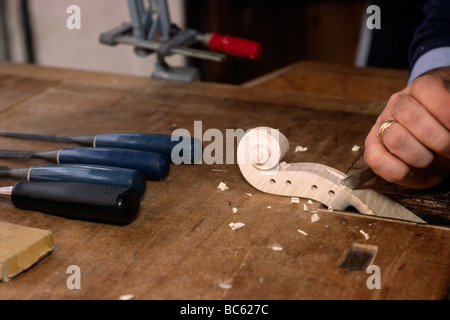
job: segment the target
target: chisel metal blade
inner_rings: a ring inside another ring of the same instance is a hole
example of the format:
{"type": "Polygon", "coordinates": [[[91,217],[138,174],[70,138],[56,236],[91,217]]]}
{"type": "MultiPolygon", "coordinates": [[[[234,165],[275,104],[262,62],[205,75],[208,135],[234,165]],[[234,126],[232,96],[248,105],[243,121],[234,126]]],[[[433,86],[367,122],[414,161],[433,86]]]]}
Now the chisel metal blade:
{"type": "Polygon", "coordinates": [[[370,167],[367,167],[354,173],[341,180],[341,184],[353,190],[376,177],[376,175],[370,167]]]}
{"type": "Polygon", "coordinates": [[[8,131],[6,130],[0,130],[0,136],[10,137],[15,138],[19,138],[35,140],[44,141],[57,142],[70,143],[75,141],[73,141],[73,137],[62,135],[42,134],[23,132],[8,131]]]}
{"type": "Polygon", "coordinates": [[[33,151],[12,150],[0,150],[0,158],[11,159],[15,159],[26,160],[31,159],[35,156],[35,152],[33,151]]]}
{"type": "Polygon", "coordinates": [[[57,158],[58,151],[42,152],[31,151],[25,150],[0,150],[0,158],[9,159],[23,160],[36,159],[41,159],[53,162],[55,162],[57,158]]]}

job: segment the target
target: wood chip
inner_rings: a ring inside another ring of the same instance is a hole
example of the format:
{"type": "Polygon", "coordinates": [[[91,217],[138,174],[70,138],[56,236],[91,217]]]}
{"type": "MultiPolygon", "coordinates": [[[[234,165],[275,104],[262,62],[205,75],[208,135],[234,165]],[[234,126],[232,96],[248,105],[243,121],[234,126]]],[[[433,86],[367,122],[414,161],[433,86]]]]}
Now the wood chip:
{"type": "Polygon", "coordinates": [[[283,161],[283,162],[280,163],[279,166],[280,169],[286,169],[290,167],[290,164],[287,164],[287,163],[283,161]]]}
{"type": "Polygon", "coordinates": [[[246,193],[247,196],[252,197],[252,194],[250,193],[246,193]]]}
{"type": "Polygon", "coordinates": [[[291,197],[291,203],[300,203],[300,199],[296,197],[291,197]]]}
{"type": "Polygon", "coordinates": [[[232,210],[233,213],[237,213],[238,209],[235,207],[233,207],[232,210]]]}
{"type": "Polygon", "coordinates": [[[271,247],[272,250],[277,251],[282,251],[283,249],[283,247],[281,245],[277,244],[273,244],[271,247]]]}
{"type": "Polygon", "coordinates": [[[232,282],[228,281],[221,281],[218,283],[218,287],[222,288],[223,289],[231,289],[232,287],[232,282]]]}
{"type": "Polygon", "coordinates": [[[308,148],[306,147],[300,146],[296,146],[295,151],[295,153],[300,152],[304,152],[308,150],[308,148]]]}
{"type": "Polygon", "coordinates": [[[132,294],[125,294],[127,295],[123,295],[119,297],[119,300],[130,300],[134,298],[134,295],[132,294]]]}
{"type": "Polygon", "coordinates": [[[239,229],[245,226],[245,223],[239,222],[233,223],[235,222],[231,222],[229,225],[232,230],[234,231],[239,229]]]}
{"type": "Polygon", "coordinates": [[[309,210],[307,205],[305,204],[303,204],[303,209],[304,211],[308,211],[309,210]]]}
{"type": "Polygon", "coordinates": [[[302,234],[306,236],[308,235],[306,232],[300,229],[297,230],[297,231],[302,234]]]}
{"type": "Polygon", "coordinates": [[[313,201],[309,199],[307,202],[309,204],[313,204],[313,201]]]}
{"type": "Polygon", "coordinates": [[[365,232],[362,230],[360,230],[360,234],[361,232],[364,236],[366,240],[369,240],[369,234],[365,232]]]}
{"type": "Polygon", "coordinates": [[[271,209],[272,207],[271,206],[267,206],[267,209],[271,209]]]}
{"type": "Polygon", "coordinates": [[[311,222],[314,222],[312,223],[319,221],[320,219],[319,215],[316,213],[314,213],[311,217],[311,222]]]}
{"type": "Polygon", "coordinates": [[[222,190],[223,191],[227,190],[228,189],[230,188],[225,184],[226,183],[220,182],[219,186],[217,188],[222,190]]]}
{"type": "Polygon", "coordinates": [[[356,152],[360,150],[360,146],[356,145],[355,144],[352,148],[352,151],[356,152]]]}
{"type": "Polygon", "coordinates": [[[331,213],[334,209],[330,206],[328,208],[329,213],[330,211],[331,213]]]}

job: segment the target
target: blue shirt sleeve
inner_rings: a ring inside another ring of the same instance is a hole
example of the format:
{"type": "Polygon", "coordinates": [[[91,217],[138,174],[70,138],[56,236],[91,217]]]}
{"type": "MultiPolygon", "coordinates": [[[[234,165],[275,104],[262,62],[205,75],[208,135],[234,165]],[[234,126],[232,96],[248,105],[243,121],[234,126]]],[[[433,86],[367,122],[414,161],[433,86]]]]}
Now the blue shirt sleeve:
{"type": "Polygon", "coordinates": [[[414,37],[409,52],[410,69],[411,71],[410,81],[421,74],[433,69],[446,66],[450,66],[450,51],[447,49],[450,48],[450,0],[429,0],[424,6],[425,19],[415,32],[414,37]],[[437,50],[437,48],[448,48],[445,50],[437,50]],[[425,63],[427,68],[423,67],[425,63]]]}

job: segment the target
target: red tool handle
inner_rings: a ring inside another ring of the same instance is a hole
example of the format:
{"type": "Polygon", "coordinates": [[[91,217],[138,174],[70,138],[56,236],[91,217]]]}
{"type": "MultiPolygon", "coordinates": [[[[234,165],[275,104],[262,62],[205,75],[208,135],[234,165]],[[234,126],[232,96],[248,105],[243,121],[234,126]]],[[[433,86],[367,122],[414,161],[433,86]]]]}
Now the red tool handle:
{"type": "Polygon", "coordinates": [[[262,45],[258,42],[241,38],[230,36],[225,36],[218,33],[212,33],[210,37],[208,45],[212,50],[221,51],[234,55],[252,59],[259,59],[262,53],[262,45]]]}

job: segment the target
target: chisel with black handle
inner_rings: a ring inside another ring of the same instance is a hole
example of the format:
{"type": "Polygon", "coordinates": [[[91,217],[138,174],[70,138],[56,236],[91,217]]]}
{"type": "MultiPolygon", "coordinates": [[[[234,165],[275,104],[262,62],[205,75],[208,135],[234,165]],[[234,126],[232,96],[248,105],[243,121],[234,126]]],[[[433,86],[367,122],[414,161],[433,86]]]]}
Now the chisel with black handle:
{"type": "Polygon", "coordinates": [[[188,164],[192,164],[201,162],[202,156],[202,142],[197,138],[182,136],[163,134],[139,133],[109,133],[76,137],[64,135],[41,134],[35,133],[0,130],[0,136],[44,141],[68,143],[73,143],[89,147],[112,148],[119,148],[160,153],[164,154],[172,159],[172,152],[176,153],[176,157],[187,160],[182,163],[188,164]],[[174,151],[174,147],[183,142],[184,147],[174,151]],[[191,153],[188,155],[183,154],[185,151],[191,153]]]}
{"type": "Polygon", "coordinates": [[[12,169],[0,166],[0,178],[9,178],[15,180],[25,180],[31,182],[72,182],[94,184],[119,187],[132,189],[138,192],[141,196],[145,193],[146,187],[146,180],[144,175],[137,171],[131,169],[110,167],[91,165],[83,165],[69,164],[59,165],[53,164],[51,165],[34,166],[29,168],[12,169]]]}
{"type": "Polygon", "coordinates": [[[21,209],[41,212],[67,218],[92,221],[120,225],[125,225],[131,223],[137,216],[140,206],[140,196],[135,190],[123,188],[90,184],[61,182],[35,182],[19,181],[14,186],[0,188],[0,197],[10,200],[14,206],[21,209]]]}
{"type": "Polygon", "coordinates": [[[70,148],[53,151],[44,152],[9,150],[0,150],[0,158],[17,159],[21,160],[36,159],[40,159],[59,164],[77,164],[96,165],[131,169],[140,172],[145,176],[147,180],[160,180],[168,175],[170,168],[170,161],[167,156],[159,153],[132,150],[109,148],[93,148],[87,147],[85,148],[70,148]]]}

